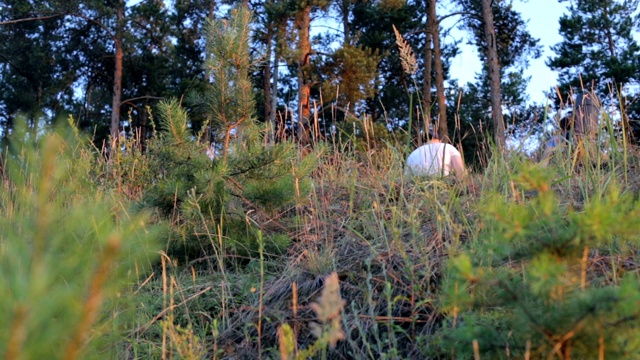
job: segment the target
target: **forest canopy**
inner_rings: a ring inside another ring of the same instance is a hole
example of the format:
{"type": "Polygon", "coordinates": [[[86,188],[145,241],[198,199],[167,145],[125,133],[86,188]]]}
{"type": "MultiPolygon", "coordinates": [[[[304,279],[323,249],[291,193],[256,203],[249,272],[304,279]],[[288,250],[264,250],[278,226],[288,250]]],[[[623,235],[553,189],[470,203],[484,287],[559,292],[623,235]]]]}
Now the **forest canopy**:
{"type": "MultiPolygon", "coordinates": [[[[541,44],[527,31],[527,23],[509,0],[488,1],[472,0],[440,1],[268,0],[242,2],[252,13],[250,40],[248,71],[256,101],[254,105],[256,120],[272,124],[273,134],[293,134],[304,143],[331,135],[339,127],[361,122],[364,117],[390,131],[403,130],[415,139],[427,123],[438,122],[440,135],[467,150],[467,160],[474,163],[478,144],[488,133],[498,145],[507,136],[542,131],[557,124],[556,111],[571,107],[576,94],[595,91],[603,105],[623,109],[625,125],[637,133],[639,129],[638,83],[640,49],[636,41],[638,1],[566,1],[568,10],[560,19],[561,42],[553,46],[554,56],[546,60],[549,67],[561,74],[557,84],[549,83],[547,104],[532,104],[525,91],[529,79],[522,75],[530,60],[540,57],[541,44]],[[461,85],[447,81],[458,76],[451,73],[451,61],[458,53],[461,42],[476,47],[483,66],[473,82],[461,85]],[[415,54],[415,72],[407,73],[403,71],[394,27],[415,54]],[[441,19],[456,19],[453,26],[467,36],[455,42],[447,35],[454,29],[441,26],[441,19]],[[492,29],[484,27],[490,13],[492,29]]],[[[153,129],[148,109],[163,99],[179,98],[191,114],[189,127],[196,133],[206,124],[211,140],[219,136],[196,100],[215,79],[207,76],[206,63],[210,59],[203,31],[208,21],[224,21],[233,2],[199,0],[189,1],[93,1],[1,0],[0,33],[5,40],[0,46],[0,133],[5,142],[20,115],[36,128],[73,116],[79,128],[92,133],[97,146],[121,133],[138,132],[147,138],[153,129]]]]}

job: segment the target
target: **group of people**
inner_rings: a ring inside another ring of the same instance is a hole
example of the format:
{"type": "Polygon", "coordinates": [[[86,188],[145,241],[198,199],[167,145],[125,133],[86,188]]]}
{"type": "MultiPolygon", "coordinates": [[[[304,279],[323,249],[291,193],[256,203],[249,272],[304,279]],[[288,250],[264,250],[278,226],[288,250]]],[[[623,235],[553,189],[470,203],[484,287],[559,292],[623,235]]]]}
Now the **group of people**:
{"type": "MultiPolygon", "coordinates": [[[[560,132],[548,139],[538,160],[542,165],[546,165],[552,157],[553,153],[566,149],[573,142],[589,141],[597,131],[599,114],[599,108],[597,100],[593,94],[587,93],[579,93],[572,100],[573,113],[562,117],[559,122],[560,132]]],[[[406,160],[405,175],[410,176],[436,176],[445,177],[453,173],[458,180],[464,181],[468,178],[463,159],[459,151],[452,145],[442,142],[435,127],[431,124],[428,131],[429,137],[427,143],[415,149],[406,160]]]]}
{"type": "MultiPolygon", "coordinates": [[[[459,182],[464,182],[467,178],[467,173],[462,156],[456,147],[441,141],[440,137],[436,129],[431,125],[428,132],[429,137],[427,143],[417,148],[410,153],[406,160],[405,175],[410,176],[425,176],[446,177],[453,173],[459,182]]],[[[560,132],[550,138],[544,146],[543,151],[538,160],[544,165],[547,164],[553,153],[565,148],[569,144],[573,120],[568,117],[564,117],[559,121],[560,132]]]]}

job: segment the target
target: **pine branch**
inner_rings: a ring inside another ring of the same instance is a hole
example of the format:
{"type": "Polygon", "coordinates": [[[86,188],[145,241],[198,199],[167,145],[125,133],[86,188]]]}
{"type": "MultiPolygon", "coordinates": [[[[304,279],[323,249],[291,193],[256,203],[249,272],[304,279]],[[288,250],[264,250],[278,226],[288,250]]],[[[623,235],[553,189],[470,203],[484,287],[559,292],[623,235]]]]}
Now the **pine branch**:
{"type": "Polygon", "coordinates": [[[48,16],[40,16],[27,18],[17,19],[5,21],[0,22],[0,25],[10,25],[25,22],[35,21],[39,21],[51,19],[68,15],[68,13],[58,13],[60,14],[56,14],[48,16]]]}

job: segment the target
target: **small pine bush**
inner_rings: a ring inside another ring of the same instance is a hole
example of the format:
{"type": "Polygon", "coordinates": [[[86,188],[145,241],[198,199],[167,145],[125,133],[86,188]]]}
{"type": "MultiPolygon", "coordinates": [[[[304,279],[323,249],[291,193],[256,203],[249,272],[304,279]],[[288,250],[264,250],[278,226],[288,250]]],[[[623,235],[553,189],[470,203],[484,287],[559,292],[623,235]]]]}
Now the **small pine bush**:
{"type": "MultiPolygon", "coordinates": [[[[190,136],[187,131],[188,115],[175,100],[159,103],[158,112],[162,131],[148,145],[147,155],[152,173],[152,182],[147,188],[142,198],[143,207],[158,209],[165,219],[174,225],[167,239],[169,254],[180,257],[197,258],[213,254],[212,246],[219,246],[219,235],[225,238],[224,248],[241,255],[254,255],[258,253],[257,231],[261,229],[255,222],[247,222],[246,212],[255,212],[257,217],[266,219],[300,202],[310,190],[309,175],[317,163],[317,156],[308,156],[301,159],[292,143],[281,143],[265,148],[260,137],[261,133],[257,126],[245,126],[243,136],[232,148],[226,160],[219,157],[211,159],[207,156],[205,145],[190,136]]],[[[282,253],[291,242],[285,240],[282,235],[267,234],[265,248],[272,253],[282,253]]]]}
{"type": "Polygon", "coordinates": [[[208,257],[215,252],[220,258],[227,249],[236,254],[254,256],[258,253],[258,229],[265,234],[265,248],[271,253],[283,253],[292,241],[285,236],[277,235],[261,223],[272,223],[271,219],[278,213],[287,211],[302,200],[311,189],[309,175],[317,165],[317,152],[301,159],[293,144],[286,142],[265,146],[263,130],[255,123],[252,92],[248,75],[251,60],[248,49],[250,14],[246,8],[231,9],[229,20],[210,23],[207,27],[207,49],[211,56],[206,67],[211,77],[210,91],[194,97],[212,120],[210,135],[218,141],[217,155],[212,159],[206,155],[206,147],[202,141],[204,134],[195,135],[190,132],[187,111],[175,100],[161,102],[157,110],[161,130],[148,146],[149,168],[154,169],[149,186],[143,197],[143,205],[157,210],[173,225],[167,241],[169,255],[188,259],[208,257]]]}
{"type": "Polygon", "coordinates": [[[477,240],[469,244],[466,250],[449,261],[442,302],[447,319],[440,332],[438,344],[443,354],[452,354],[457,358],[523,358],[638,358],[640,347],[639,317],[640,285],[637,272],[625,272],[620,260],[623,254],[637,253],[640,236],[640,202],[630,194],[621,192],[614,181],[589,199],[581,208],[561,203],[551,185],[551,172],[532,166],[512,178],[517,187],[512,198],[491,194],[485,198],[481,208],[480,232],[477,240]],[[593,271],[597,268],[606,269],[609,265],[613,268],[609,271],[593,271]]]}
{"type": "Polygon", "coordinates": [[[144,277],[157,256],[156,238],[161,227],[148,224],[148,217],[143,214],[133,214],[125,201],[117,198],[116,193],[93,178],[96,172],[88,171],[99,162],[95,153],[72,132],[61,129],[55,132],[45,132],[35,136],[22,125],[12,134],[10,151],[6,152],[6,168],[1,178],[3,190],[0,195],[0,290],[3,295],[0,299],[0,353],[6,359],[82,359],[116,357],[117,343],[129,323],[126,314],[131,314],[129,286],[144,277]]]}

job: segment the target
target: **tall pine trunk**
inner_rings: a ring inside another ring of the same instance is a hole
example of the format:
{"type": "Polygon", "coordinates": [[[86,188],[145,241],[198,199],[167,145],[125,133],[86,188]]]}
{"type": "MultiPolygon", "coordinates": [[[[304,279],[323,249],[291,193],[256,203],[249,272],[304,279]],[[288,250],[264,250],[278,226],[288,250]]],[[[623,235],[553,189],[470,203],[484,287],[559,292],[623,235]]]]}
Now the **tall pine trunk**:
{"type": "Polygon", "coordinates": [[[351,45],[350,28],[350,18],[349,20],[350,12],[350,8],[351,0],[341,0],[341,2],[339,3],[342,20],[343,30],[344,36],[343,45],[351,45]]]}
{"type": "Polygon", "coordinates": [[[485,38],[490,81],[491,111],[492,117],[492,121],[494,128],[494,140],[498,151],[503,152],[505,144],[505,127],[502,114],[501,91],[501,84],[500,67],[498,59],[495,30],[494,25],[493,12],[491,6],[492,0],[482,0],[482,14],[484,25],[485,38]]]}
{"type": "Polygon", "coordinates": [[[305,69],[310,63],[311,48],[310,37],[310,20],[311,6],[306,6],[298,10],[295,17],[295,27],[298,32],[298,71],[297,75],[298,79],[298,134],[298,138],[302,145],[309,145],[311,141],[310,134],[310,84],[305,73],[305,69]]]}
{"type": "Polygon", "coordinates": [[[117,15],[116,30],[114,42],[115,44],[115,59],[113,87],[112,109],[110,130],[112,139],[112,145],[115,145],[119,135],[120,115],[122,88],[123,64],[122,31],[125,5],[124,0],[120,0],[117,4],[116,15],[117,15]]]}
{"type": "Polygon", "coordinates": [[[278,89],[279,67],[279,58],[278,47],[274,45],[274,52],[273,59],[274,57],[273,79],[270,102],[271,100],[271,106],[270,104],[271,109],[269,121],[271,122],[274,131],[278,129],[276,121],[277,105],[278,89]]]}
{"type": "MultiPolygon", "coordinates": [[[[431,15],[427,14],[426,35],[424,53],[424,72],[422,92],[422,107],[423,119],[425,123],[431,123],[431,118],[432,96],[431,92],[432,84],[432,62],[433,57],[432,44],[433,44],[432,37],[433,33],[431,29],[432,24],[431,19],[431,15]]],[[[432,0],[425,0],[428,3],[432,0]]]]}
{"type": "Polygon", "coordinates": [[[439,25],[436,12],[436,4],[437,0],[427,0],[428,10],[427,19],[431,33],[431,37],[433,42],[433,56],[436,85],[436,94],[438,105],[438,134],[443,141],[448,141],[449,139],[448,133],[447,114],[444,81],[444,72],[442,60],[442,54],[440,42],[439,25]]]}
{"type": "Polygon", "coordinates": [[[264,121],[269,121],[271,128],[270,132],[268,135],[268,143],[273,143],[275,136],[275,123],[271,121],[271,115],[273,111],[271,97],[272,97],[271,88],[271,81],[272,75],[271,70],[272,62],[271,64],[272,52],[273,30],[269,28],[266,33],[265,39],[266,49],[266,59],[263,72],[263,81],[264,103],[265,108],[264,111],[264,121]]]}

